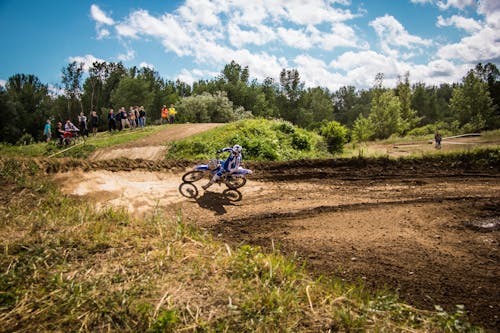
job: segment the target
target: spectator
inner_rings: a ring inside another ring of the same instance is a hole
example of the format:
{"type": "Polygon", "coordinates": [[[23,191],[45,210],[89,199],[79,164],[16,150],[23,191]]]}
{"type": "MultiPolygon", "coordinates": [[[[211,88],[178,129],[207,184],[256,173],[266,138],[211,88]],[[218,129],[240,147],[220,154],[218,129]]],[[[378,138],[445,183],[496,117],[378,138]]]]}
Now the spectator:
{"type": "Polygon", "coordinates": [[[44,128],[43,133],[45,137],[46,142],[48,142],[50,141],[52,132],[51,131],[51,121],[48,119],[45,124],[44,128]]]}
{"type": "Polygon", "coordinates": [[[174,123],[176,113],[177,113],[175,109],[173,104],[171,104],[169,109],[168,111],[169,119],[169,123],[172,124],[174,123]]]}
{"type": "Polygon", "coordinates": [[[61,122],[58,122],[56,125],[56,137],[58,141],[58,144],[62,146],[63,144],[64,136],[65,132],[64,130],[61,122]]]}
{"type": "Polygon", "coordinates": [[[437,131],[436,130],[434,138],[435,140],[435,148],[437,149],[441,149],[441,144],[442,138],[441,134],[437,131]]]}
{"type": "Polygon", "coordinates": [[[95,136],[98,130],[99,117],[98,116],[96,111],[92,111],[90,120],[91,124],[92,130],[93,135],[95,136]]]}
{"type": "Polygon", "coordinates": [[[108,114],[108,129],[110,132],[116,130],[116,121],[113,108],[112,110],[111,108],[108,114]]]}
{"type": "Polygon", "coordinates": [[[78,121],[80,130],[82,134],[82,135],[86,135],[88,136],[87,118],[82,111],[78,117],[78,121]]]}
{"type": "Polygon", "coordinates": [[[139,110],[139,126],[141,127],[145,127],[146,117],[145,118],[146,113],[144,107],[145,106],[141,106],[139,110]]]}
{"type": "Polygon", "coordinates": [[[168,121],[168,111],[169,111],[167,107],[165,106],[167,105],[163,105],[161,112],[161,124],[163,124],[163,123],[168,121]]]}

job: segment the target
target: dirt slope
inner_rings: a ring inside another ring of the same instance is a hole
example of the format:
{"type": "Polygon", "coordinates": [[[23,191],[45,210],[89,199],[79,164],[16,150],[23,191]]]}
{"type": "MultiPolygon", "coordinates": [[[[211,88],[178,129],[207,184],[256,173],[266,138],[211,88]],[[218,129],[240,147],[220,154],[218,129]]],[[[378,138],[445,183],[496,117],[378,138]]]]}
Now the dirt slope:
{"type": "Polygon", "coordinates": [[[335,275],[349,281],[364,281],[368,287],[395,289],[406,302],[421,308],[432,309],[436,303],[453,312],[456,304],[464,304],[473,322],[494,331],[500,327],[500,267],[499,263],[500,225],[500,171],[498,166],[480,169],[429,162],[379,162],[375,164],[325,160],[282,163],[246,163],[255,173],[235,197],[228,196],[222,187],[214,186],[207,192],[200,189],[205,179],[195,183],[199,191],[197,198],[188,199],[180,195],[178,189],[186,164],[180,163],[158,169],[152,161],[123,162],[123,167],[114,167],[102,161],[87,169],[60,173],[54,175],[65,193],[82,197],[101,206],[109,205],[125,207],[140,218],[160,208],[173,220],[180,211],[186,220],[208,230],[222,241],[232,244],[253,244],[268,249],[275,247],[304,261],[315,274],[335,275]]]}
{"type": "Polygon", "coordinates": [[[198,124],[185,124],[163,125],[166,129],[142,139],[115,146],[105,149],[101,149],[95,152],[90,156],[90,160],[103,160],[114,159],[123,157],[133,159],[160,160],[164,158],[166,151],[165,143],[172,141],[178,140],[203,132],[221,125],[223,124],[209,123],[202,123],[198,124]]]}

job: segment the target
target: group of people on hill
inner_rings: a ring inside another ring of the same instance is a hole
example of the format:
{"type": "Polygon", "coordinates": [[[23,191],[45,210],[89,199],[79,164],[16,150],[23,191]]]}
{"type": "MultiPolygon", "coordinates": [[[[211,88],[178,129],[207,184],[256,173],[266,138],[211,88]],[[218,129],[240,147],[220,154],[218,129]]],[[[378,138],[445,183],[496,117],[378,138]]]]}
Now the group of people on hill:
{"type": "Polygon", "coordinates": [[[107,116],[108,124],[108,130],[111,131],[117,130],[120,131],[126,128],[132,129],[146,127],[146,114],[144,106],[130,106],[128,113],[125,108],[126,107],[122,107],[115,113],[114,109],[110,109],[107,116]]]}
{"type": "MultiPolygon", "coordinates": [[[[92,111],[89,118],[82,112],[78,117],[78,126],[74,125],[69,119],[63,124],[61,121],[57,122],[56,127],[53,132],[50,118],[46,122],[43,130],[43,134],[46,142],[51,141],[54,132],[58,142],[62,144],[66,142],[68,138],[71,138],[77,135],[89,136],[89,133],[96,135],[100,121],[99,117],[96,111],[92,111]]],[[[133,129],[138,128],[142,128],[146,126],[146,114],[144,106],[130,106],[128,113],[123,106],[116,112],[112,109],[109,110],[107,117],[109,131],[122,130],[126,128],[133,129]]],[[[164,104],[161,111],[161,124],[168,123],[173,125],[177,111],[172,103],[168,109],[164,104]]]]}
{"type": "Polygon", "coordinates": [[[164,104],[161,110],[161,124],[167,123],[172,124],[174,124],[175,118],[175,117],[177,113],[173,104],[170,104],[170,106],[168,109],[164,104]]]}

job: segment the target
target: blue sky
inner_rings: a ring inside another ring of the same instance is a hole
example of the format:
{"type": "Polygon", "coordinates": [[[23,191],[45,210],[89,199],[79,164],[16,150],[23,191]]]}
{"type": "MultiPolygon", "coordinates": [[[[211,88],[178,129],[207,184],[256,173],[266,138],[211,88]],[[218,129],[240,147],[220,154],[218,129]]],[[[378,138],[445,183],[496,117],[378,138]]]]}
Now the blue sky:
{"type": "Polygon", "coordinates": [[[343,86],[352,85],[359,89],[372,87],[376,73],[383,72],[385,86],[394,86],[398,78],[408,72],[411,82],[423,82],[430,85],[457,82],[479,62],[492,62],[500,68],[500,0],[494,0],[265,0],[228,0],[142,1],[120,0],[77,1],[55,0],[40,1],[0,0],[0,22],[2,51],[0,55],[0,84],[4,84],[9,77],[17,73],[34,74],[44,83],[54,86],[60,84],[61,69],[74,60],[90,65],[94,61],[123,62],[126,67],[141,66],[154,68],[162,78],[170,80],[180,79],[189,84],[200,79],[212,79],[232,60],[249,67],[251,78],[261,82],[267,77],[278,79],[281,69],[298,69],[302,80],[308,86],[323,86],[333,91],[343,86]]]}

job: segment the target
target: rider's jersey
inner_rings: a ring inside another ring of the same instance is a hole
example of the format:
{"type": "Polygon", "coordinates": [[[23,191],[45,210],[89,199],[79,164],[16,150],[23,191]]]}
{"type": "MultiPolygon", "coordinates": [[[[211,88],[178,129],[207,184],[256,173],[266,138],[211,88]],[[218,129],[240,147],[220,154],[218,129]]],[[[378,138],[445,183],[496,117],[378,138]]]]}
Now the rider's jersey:
{"type": "Polygon", "coordinates": [[[232,153],[232,147],[228,147],[223,149],[222,148],[222,152],[226,152],[229,151],[231,152],[228,157],[225,161],[222,166],[225,172],[233,172],[237,170],[240,166],[242,160],[241,153],[236,156],[232,153]]]}

